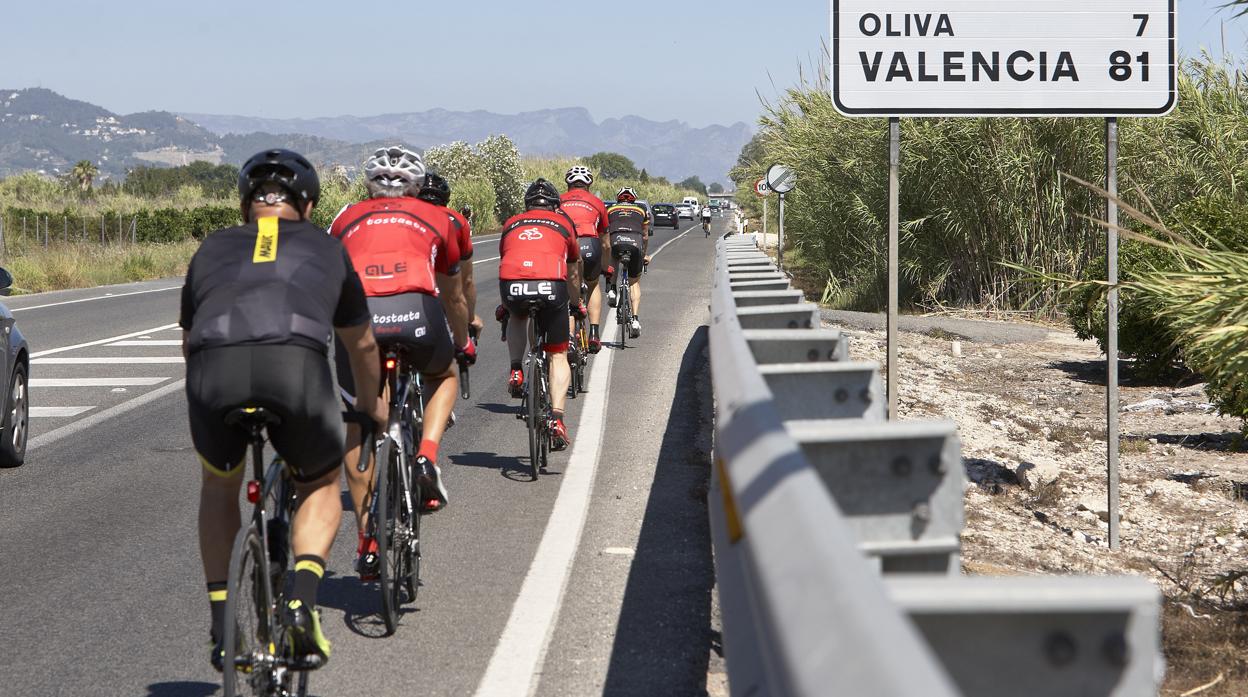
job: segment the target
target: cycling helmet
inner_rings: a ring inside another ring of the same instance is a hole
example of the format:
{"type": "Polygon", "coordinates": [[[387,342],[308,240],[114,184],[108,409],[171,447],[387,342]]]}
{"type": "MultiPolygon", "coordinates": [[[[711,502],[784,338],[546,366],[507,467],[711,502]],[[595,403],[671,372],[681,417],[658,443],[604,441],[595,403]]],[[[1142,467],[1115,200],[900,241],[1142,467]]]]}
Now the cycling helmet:
{"type": "Polygon", "coordinates": [[[637,201],[637,195],[634,189],[630,187],[624,187],[618,192],[616,200],[618,202],[627,202],[631,203],[637,201]]]}
{"type": "Polygon", "coordinates": [[[447,206],[450,200],[451,190],[445,178],[435,173],[426,173],[420,181],[416,197],[439,206],[447,206]]]}
{"type": "Polygon", "coordinates": [[[425,167],[419,155],[400,146],[377,149],[364,165],[364,171],[370,196],[402,196],[425,175],[425,167]]]}
{"type": "Polygon", "coordinates": [[[298,153],[283,149],[273,149],[254,154],[240,169],[238,180],[238,189],[241,201],[248,202],[260,187],[267,183],[276,183],[289,193],[293,198],[292,204],[302,213],[303,205],[308,202],[316,203],[320,196],[320,184],[318,176],[314,168],[308,160],[298,153]]]}
{"type": "Polygon", "coordinates": [[[576,184],[581,184],[587,187],[593,184],[594,178],[592,172],[588,167],[577,165],[569,169],[565,176],[565,182],[570,187],[576,184]]]}
{"type": "Polygon", "coordinates": [[[538,207],[551,207],[558,206],[560,202],[560,195],[553,184],[543,178],[539,178],[528,187],[524,195],[524,201],[527,207],[531,208],[538,207]]]}

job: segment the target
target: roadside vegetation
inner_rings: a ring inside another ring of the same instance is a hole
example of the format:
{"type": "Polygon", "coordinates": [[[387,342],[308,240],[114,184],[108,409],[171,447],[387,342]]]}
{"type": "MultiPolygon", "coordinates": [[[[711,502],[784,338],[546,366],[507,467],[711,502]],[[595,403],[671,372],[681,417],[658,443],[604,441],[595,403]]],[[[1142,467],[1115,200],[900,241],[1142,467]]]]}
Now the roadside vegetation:
{"type": "MultiPolygon", "coordinates": [[[[14,274],[18,293],[136,281],[182,274],[203,235],[238,222],[237,167],[198,162],[176,168],[141,167],[131,171],[123,182],[96,182],[100,170],[85,160],[59,180],[28,172],[0,180],[0,262],[14,274]]],[[[603,152],[587,158],[523,158],[508,137],[497,134],[475,144],[457,142],[425,151],[426,164],[452,182],[452,207],[472,207],[474,231],[495,231],[502,221],[523,209],[522,194],[527,183],[542,175],[562,186],[564,172],[574,164],[586,164],[613,176],[599,177],[594,191],[611,199],[622,185],[634,186],[642,197],[652,202],[677,201],[688,195],[703,195],[706,189],[693,176],[678,186],[640,170],[625,156],[603,152]]],[[[366,197],[363,179],[341,166],[322,170],[322,198],[311,219],[326,228],[343,207],[366,197]]]]}

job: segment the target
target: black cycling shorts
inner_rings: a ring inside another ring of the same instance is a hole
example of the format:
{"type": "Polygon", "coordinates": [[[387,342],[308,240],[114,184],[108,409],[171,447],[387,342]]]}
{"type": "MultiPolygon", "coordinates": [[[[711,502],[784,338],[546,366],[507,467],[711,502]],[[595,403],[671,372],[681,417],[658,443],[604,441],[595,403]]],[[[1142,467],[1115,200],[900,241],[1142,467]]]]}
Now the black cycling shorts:
{"type": "Polygon", "coordinates": [[[242,407],[261,407],[275,414],[282,422],[267,429],[273,448],[288,463],[296,480],[306,482],[318,480],[342,463],[344,438],[341,411],[335,398],[328,360],[324,353],[299,345],[240,345],[201,349],[191,354],[186,365],[186,390],[192,441],[203,462],[219,474],[228,473],[244,463],[249,442],[246,432],[238,426],[225,424],[225,418],[232,410],[242,407]]]}
{"type": "Polygon", "coordinates": [[[547,351],[555,353],[565,351],[570,338],[569,321],[569,301],[566,281],[526,280],[500,280],[500,295],[503,304],[514,317],[528,317],[529,302],[535,301],[539,302],[536,319],[538,335],[547,351]]]}
{"type": "MultiPolygon", "coordinates": [[[[448,371],[455,356],[454,340],[440,300],[425,293],[414,292],[387,296],[367,297],[375,337],[384,354],[387,346],[400,345],[405,349],[405,356],[420,373],[430,376],[442,376],[448,371]]],[[[335,340],[335,365],[338,382],[344,402],[351,407],[355,402],[355,387],[348,354],[341,341],[335,340]]]]}
{"type": "Polygon", "coordinates": [[[611,235],[611,249],[614,262],[618,265],[625,253],[630,254],[630,261],[627,267],[628,273],[632,278],[639,278],[642,274],[644,258],[641,233],[622,232],[611,235]]]}
{"type": "Polygon", "coordinates": [[[603,272],[602,245],[601,239],[597,237],[578,237],[577,241],[583,265],[583,278],[587,280],[592,279],[597,279],[603,272]]]}

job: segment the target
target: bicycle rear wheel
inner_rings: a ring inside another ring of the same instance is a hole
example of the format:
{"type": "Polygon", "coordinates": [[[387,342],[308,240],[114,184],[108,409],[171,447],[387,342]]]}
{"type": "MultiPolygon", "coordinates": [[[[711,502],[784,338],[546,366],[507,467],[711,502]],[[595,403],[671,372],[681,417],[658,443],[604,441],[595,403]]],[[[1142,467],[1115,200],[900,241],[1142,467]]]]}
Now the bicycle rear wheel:
{"type": "Polygon", "coordinates": [[[621,269],[617,276],[617,320],[619,327],[619,341],[621,347],[626,347],[629,325],[631,317],[631,297],[628,290],[627,272],[621,269]]]}
{"type": "Polygon", "coordinates": [[[289,685],[290,672],[275,665],[280,655],[279,634],[265,550],[258,527],[254,523],[240,530],[236,538],[230,560],[225,613],[226,617],[223,641],[228,656],[223,672],[224,696],[268,696],[289,685]]]}

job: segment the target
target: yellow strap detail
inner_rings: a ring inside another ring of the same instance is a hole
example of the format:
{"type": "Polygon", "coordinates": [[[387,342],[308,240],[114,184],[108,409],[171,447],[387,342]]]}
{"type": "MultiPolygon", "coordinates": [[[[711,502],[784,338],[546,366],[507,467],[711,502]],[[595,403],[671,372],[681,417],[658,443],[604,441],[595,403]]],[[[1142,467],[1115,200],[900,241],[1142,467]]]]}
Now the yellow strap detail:
{"type": "Polygon", "coordinates": [[[295,565],[295,572],[306,570],[315,574],[318,578],[323,577],[324,569],[322,565],[314,561],[308,560],[300,560],[295,565]]]}
{"type": "Polygon", "coordinates": [[[719,483],[723,500],[728,534],[730,543],[735,544],[740,540],[744,533],[728,473],[725,463],[721,458],[716,458],[716,465],[719,476],[719,483]]]}
{"type": "Polygon", "coordinates": [[[209,591],[209,598],[210,602],[216,602],[225,601],[227,598],[227,590],[218,590],[214,591],[209,591]]]}
{"type": "Polygon", "coordinates": [[[264,217],[257,221],[258,231],[253,256],[253,263],[275,262],[277,256],[278,246],[278,217],[264,217]]]}
{"type": "Polygon", "coordinates": [[[201,454],[197,453],[200,461],[205,470],[216,476],[224,478],[232,478],[239,472],[223,470],[214,466],[201,454]]]}

